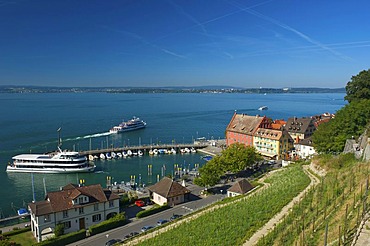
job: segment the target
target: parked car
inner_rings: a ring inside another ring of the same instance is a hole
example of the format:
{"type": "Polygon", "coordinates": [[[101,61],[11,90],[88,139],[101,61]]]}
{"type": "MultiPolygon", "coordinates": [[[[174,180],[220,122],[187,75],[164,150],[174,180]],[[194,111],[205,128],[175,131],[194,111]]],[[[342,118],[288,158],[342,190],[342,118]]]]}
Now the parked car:
{"type": "Polygon", "coordinates": [[[105,246],[111,246],[116,244],[117,243],[121,242],[121,240],[117,239],[112,239],[108,241],[105,243],[105,246]]]}
{"type": "Polygon", "coordinates": [[[146,205],[153,205],[153,203],[150,199],[146,201],[146,205]]]}
{"type": "Polygon", "coordinates": [[[149,230],[155,228],[152,226],[146,226],[142,227],[141,231],[144,232],[148,231],[149,230]]]}
{"type": "Polygon", "coordinates": [[[159,224],[159,226],[164,224],[168,222],[168,220],[162,219],[158,221],[157,224],[158,226],[159,224]]]}
{"type": "Polygon", "coordinates": [[[144,201],[140,200],[136,200],[135,203],[136,206],[141,207],[145,206],[145,205],[144,201]]]}
{"type": "Polygon", "coordinates": [[[137,232],[131,232],[130,235],[132,237],[139,235],[139,233],[137,232]]]}
{"type": "Polygon", "coordinates": [[[170,221],[172,221],[182,217],[183,216],[178,214],[174,214],[170,217],[170,221]]]}

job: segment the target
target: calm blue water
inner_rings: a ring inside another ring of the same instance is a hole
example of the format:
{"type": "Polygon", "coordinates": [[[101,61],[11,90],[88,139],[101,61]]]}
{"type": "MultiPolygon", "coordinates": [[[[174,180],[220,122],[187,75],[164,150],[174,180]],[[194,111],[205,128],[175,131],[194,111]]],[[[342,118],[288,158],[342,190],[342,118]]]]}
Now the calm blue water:
{"type": "MultiPolygon", "coordinates": [[[[12,156],[23,153],[39,153],[55,150],[57,142],[57,128],[62,127],[63,149],[88,150],[91,142],[92,149],[110,146],[132,145],[158,143],[190,143],[194,138],[203,137],[216,139],[224,138],[225,129],[235,111],[252,115],[261,114],[257,109],[264,104],[270,109],[261,113],[274,119],[284,119],[295,116],[299,117],[309,116],[326,112],[334,113],[345,104],[344,94],[270,94],[266,95],[254,94],[131,94],[77,93],[75,94],[0,94],[0,207],[5,216],[14,214],[11,203],[17,208],[32,200],[31,178],[30,174],[6,174],[5,169],[12,156]],[[148,123],[147,128],[141,130],[115,135],[107,135],[107,131],[114,125],[133,116],[140,117],[148,123]]],[[[43,199],[44,194],[43,177],[48,191],[54,190],[70,182],[76,183],[79,178],[85,178],[86,184],[99,183],[105,186],[106,179],[108,175],[113,177],[113,181],[128,181],[131,175],[141,176],[143,183],[155,182],[162,166],[166,165],[168,173],[172,171],[174,163],[192,167],[196,164],[203,164],[199,154],[190,154],[186,155],[173,155],[153,157],[146,156],[112,161],[98,161],[96,173],[92,174],[48,175],[41,174],[35,175],[36,200],[43,199]],[[147,168],[149,164],[153,164],[153,176],[147,176],[147,168]]]]}

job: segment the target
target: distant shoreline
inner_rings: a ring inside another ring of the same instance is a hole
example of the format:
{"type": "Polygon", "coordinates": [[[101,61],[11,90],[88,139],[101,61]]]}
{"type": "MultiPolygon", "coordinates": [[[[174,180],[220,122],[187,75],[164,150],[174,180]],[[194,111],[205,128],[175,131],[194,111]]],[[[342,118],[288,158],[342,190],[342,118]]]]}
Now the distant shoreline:
{"type": "Polygon", "coordinates": [[[250,88],[218,87],[136,87],[138,88],[130,87],[55,87],[21,86],[0,86],[0,93],[208,93],[212,94],[223,93],[234,93],[257,94],[276,94],[299,93],[346,93],[345,88],[318,88],[314,87],[310,88],[250,88]]]}

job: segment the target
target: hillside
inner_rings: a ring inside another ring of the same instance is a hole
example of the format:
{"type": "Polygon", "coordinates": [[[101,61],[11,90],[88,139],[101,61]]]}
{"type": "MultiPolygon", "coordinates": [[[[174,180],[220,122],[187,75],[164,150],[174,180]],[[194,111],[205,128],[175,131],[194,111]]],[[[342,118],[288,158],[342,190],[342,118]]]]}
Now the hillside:
{"type": "Polygon", "coordinates": [[[325,241],[328,245],[350,245],[356,237],[357,229],[363,217],[369,210],[368,190],[369,188],[369,162],[364,162],[356,161],[352,154],[348,154],[337,156],[322,156],[317,158],[312,162],[315,166],[324,171],[325,175],[321,176],[321,183],[313,189],[308,192],[301,202],[296,205],[288,216],[271,232],[261,240],[259,241],[258,245],[324,245],[325,241]]]}
{"type": "Polygon", "coordinates": [[[368,212],[369,202],[367,198],[369,186],[369,162],[358,162],[351,153],[337,156],[324,155],[316,158],[310,164],[312,174],[316,175],[320,182],[312,186],[292,208],[286,209],[286,205],[302,191],[308,184],[309,179],[304,173],[300,163],[269,175],[267,179],[259,180],[265,184],[262,188],[253,193],[237,200],[233,199],[226,199],[221,203],[214,206],[208,211],[203,211],[174,225],[168,226],[145,237],[149,240],[140,239],[131,241],[129,245],[165,245],[169,243],[173,245],[181,245],[186,240],[192,245],[312,245],[324,245],[325,241],[329,245],[349,245],[357,236],[357,229],[364,215],[368,212]],[[268,221],[271,225],[266,228],[262,235],[257,236],[268,221]],[[271,233],[265,234],[268,230],[271,233]]]}

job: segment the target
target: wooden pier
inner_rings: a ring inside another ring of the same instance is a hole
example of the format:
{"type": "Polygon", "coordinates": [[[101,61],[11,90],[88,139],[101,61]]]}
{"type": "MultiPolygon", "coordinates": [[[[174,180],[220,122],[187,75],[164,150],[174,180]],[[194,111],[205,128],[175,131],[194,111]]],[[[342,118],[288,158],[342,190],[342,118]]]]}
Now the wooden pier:
{"type": "Polygon", "coordinates": [[[84,151],[80,151],[81,156],[82,155],[99,155],[102,153],[117,152],[119,152],[131,150],[131,151],[136,150],[140,150],[144,152],[144,153],[155,149],[159,150],[160,149],[165,149],[169,150],[173,148],[174,149],[179,153],[181,149],[190,148],[188,149],[193,148],[197,150],[201,149],[206,147],[210,145],[207,143],[201,143],[189,144],[183,143],[185,144],[170,144],[150,145],[126,146],[124,147],[115,147],[104,149],[100,149],[84,151]]]}

